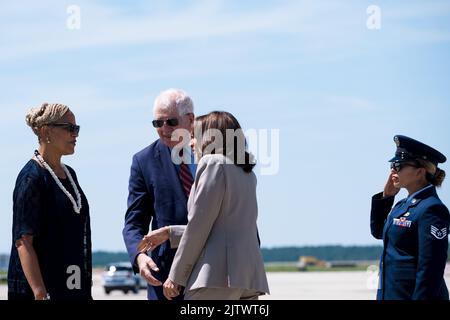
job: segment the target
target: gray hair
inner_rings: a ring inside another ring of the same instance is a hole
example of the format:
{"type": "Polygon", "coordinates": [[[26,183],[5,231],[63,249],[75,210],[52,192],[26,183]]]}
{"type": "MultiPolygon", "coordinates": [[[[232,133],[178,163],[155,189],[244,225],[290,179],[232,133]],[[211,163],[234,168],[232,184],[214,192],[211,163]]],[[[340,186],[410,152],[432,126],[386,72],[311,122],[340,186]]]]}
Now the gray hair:
{"type": "Polygon", "coordinates": [[[171,88],[161,92],[157,97],[154,102],[153,109],[153,113],[155,114],[157,110],[169,110],[173,109],[177,110],[179,115],[183,115],[193,113],[193,108],[194,108],[192,99],[188,96],[186,92],[180,89],[175,89],[171,88]]]}
{"type": "Polygon", "coordinates": [[[30,126],[34,133],[39,137],[39,129],[44,125],[55,122],[62,118],[69,110],[69,107],[65,105],[56,103],[52,104],[44,103],[40,106],[31,108],[27,113],[25,119],[26,117],[26,122],[28,126],[30,126]]]}

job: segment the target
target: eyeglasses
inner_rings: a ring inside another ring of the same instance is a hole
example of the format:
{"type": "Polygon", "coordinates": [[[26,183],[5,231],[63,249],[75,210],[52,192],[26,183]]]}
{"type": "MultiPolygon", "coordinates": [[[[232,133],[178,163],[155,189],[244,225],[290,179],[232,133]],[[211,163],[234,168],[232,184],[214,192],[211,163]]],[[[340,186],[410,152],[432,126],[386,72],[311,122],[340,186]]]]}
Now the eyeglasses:
{"type": "Polygon", "coordinates": [[[178,125],[179,123],[178,119],[176,118],[171,118],[173,119],[161,120],[153,120],[152,123],[155,128],[159,128],[163,126],[165,122],[168,126],[174,127],[178,125]]]}
{"type": "Polygon", "coordinates": [[[416,168],[417,168],[421,167],[417,165],[409,162],[392,162],[390,166],[390,168],[396,171],[396,172],[400,172],[403,168],[408,166],[416,168]]]}
{"type": "Polygon", "coordinates": [[[49,125],[47,126],[60,127],[69,132],[73,134],[79,134],[80,128],[80,126],[79,125],[75,125],[71,123],[51,123],[46,125],[49,125]]]}

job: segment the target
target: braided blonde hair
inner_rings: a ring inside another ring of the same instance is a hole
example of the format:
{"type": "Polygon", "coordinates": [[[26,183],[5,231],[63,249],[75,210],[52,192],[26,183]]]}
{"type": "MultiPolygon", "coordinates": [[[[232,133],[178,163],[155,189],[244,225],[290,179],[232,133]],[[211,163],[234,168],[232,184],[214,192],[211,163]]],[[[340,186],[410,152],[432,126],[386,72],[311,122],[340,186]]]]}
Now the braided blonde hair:
{"type": "Polygon", "coordinates": [[[39,130],[42,126],[51,123],[58,121],[60,119],[69,111],[69,107],[65,105],[56,103],[52,104],[44,103],[40,106],[31,108],[26,115],[26,122],[28,126],[30,126],[33,131],[38,137],[40,142],[39,130]]]}

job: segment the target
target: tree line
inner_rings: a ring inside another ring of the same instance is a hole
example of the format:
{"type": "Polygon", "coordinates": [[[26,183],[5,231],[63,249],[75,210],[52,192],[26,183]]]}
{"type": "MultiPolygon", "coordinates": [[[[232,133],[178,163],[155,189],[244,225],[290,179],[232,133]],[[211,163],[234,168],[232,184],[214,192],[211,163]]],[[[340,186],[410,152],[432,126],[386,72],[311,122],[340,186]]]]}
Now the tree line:
{"type": "MultiPolygon", "coordinates": [[[[330,261],[372,261],[379,260],[383,250],[382,246],[373,245],[361,246],[324,245],[319,246],[293,246],[266,248],[262,248],[262,253],[264,262],[297,262],[300,256],[313,256],[321,260],[330,261]]],[[[130,261],[127,252],[118,252],[96,251],[93,254],[93,265],[96,267],[102,267],[111,262],[124,261],[130,261]]],[[[450,258],[450,247],[448,257],[450,258]]]]}

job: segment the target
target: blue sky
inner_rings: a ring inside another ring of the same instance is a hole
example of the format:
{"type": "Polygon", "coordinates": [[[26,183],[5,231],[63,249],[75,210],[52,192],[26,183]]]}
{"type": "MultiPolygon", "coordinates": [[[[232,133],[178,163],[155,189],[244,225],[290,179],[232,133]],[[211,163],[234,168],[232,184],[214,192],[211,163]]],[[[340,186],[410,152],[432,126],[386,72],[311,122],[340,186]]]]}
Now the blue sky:
{"type": "MultiPolygon", "coordinates": [[[[193,98],[197,116],[216,109],[231,111],[246,129],[279,129],[279,172],[275,175],[261,175],[261,166],[257,167],[260,232],[263,246],[339,244],[378,244],[369,233],[370,196],[382,189],[389,171],[387,161],[396,150],[392,136],[402,134],[424,141],[450,157],[450,92],[450,3],[446,1],[297,1],[193,1],[106,1],[39,1],[3,2],[0,12],[0,111],[0,130],[2,153],[0,160],[0,252],[9,252],[12,220],[12,193],[17,174],[36,148],[36,139],[24,121],[26,110],[45,101],[65,103],[71,107],[81,128],[75,156],[64,157],[63,161],[76,169],[80,183],[90,202],[94,250],[125,250],[121,234],[126,206],[129,169],[132,155],[158,138],[151,125],[153,100],[160,91],[172,87],[185,89],[193,98]],[[66,27],[68,5],[78,5],[81,10],[81,30],[71,30],[66,27]],[[381,30],[369,30],[366,25],[368,7],[373,4],[381,8],[381,30]]],[[[449,189],[447,180],[439,192],[443,201],[450,205],[449,189]]],[[[441,167],[450,172],[447,163],[441,167]]]]}

